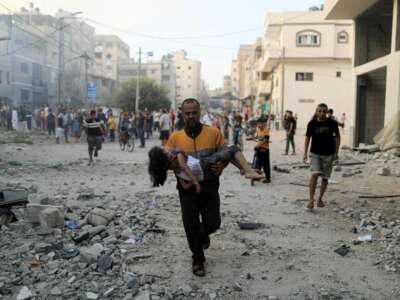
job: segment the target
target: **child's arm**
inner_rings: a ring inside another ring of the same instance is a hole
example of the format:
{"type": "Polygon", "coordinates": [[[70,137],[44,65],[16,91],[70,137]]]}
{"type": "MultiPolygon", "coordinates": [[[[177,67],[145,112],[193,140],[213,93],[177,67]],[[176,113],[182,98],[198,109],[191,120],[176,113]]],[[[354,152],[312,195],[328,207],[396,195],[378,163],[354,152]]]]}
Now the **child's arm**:
{"type": "Polygon", "coordinates": [[[181,153],[178,153],[177,156],[178,161],[180,169],[190,178],[194,185],[197,193],[199,193],[201,189],[197,179],[194,175],[190,169],[187,165],[185,156],[181,153]]]}

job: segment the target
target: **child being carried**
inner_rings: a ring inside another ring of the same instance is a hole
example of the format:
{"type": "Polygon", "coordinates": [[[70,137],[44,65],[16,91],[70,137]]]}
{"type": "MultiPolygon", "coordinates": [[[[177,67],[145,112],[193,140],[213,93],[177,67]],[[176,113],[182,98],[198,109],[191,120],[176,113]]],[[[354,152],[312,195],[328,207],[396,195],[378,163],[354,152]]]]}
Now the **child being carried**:
{"type": "Polygon", "coordinates": [[[168,170],[173,170],[178,178],[180,183],[184,189],[188,189],[193,185],[197,194],[201,192],[201,187],[199,182],[207,180],[218,178],[212,171],[211,166],[216,163],[221,163],[225,165],[231,163],[240,169],[246,178],[251,179],[261,179],[265,177],[259,174],[256,170],[252,169],[247,162],[243,154],[237,146],[228,146],[221,149],[211,155],[210,156],[198,159],[178,149],[171,151],[158,147],[153,147],[149,152],[149,156],[150,160],[149,165],[149,172],[154,186],[157,187],[164,184],[166,180],[168,170]]]}

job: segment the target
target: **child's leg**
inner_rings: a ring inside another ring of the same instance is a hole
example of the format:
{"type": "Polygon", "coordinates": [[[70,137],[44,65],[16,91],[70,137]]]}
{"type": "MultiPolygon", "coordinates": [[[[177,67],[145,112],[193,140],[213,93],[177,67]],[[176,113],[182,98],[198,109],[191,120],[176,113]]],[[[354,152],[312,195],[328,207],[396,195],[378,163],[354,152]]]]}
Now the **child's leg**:
{"type": "Polygon", "coordinates": [[[263,167],[265,174],[267,180],[271,180],[270,162],[270,153],[269,148],[266,152],[266,155],[263,167]]]}
{"type": "Polygon", "coordinates": [[[265,176],[261,175],[254,169],[249,165],[242,152],[241,151],[237,151],[234,156],[234,160],[231,162],[240,169],[244,171],[244,175],[246,178],[253,179],[260,179],[264,177],[265,176]]]}

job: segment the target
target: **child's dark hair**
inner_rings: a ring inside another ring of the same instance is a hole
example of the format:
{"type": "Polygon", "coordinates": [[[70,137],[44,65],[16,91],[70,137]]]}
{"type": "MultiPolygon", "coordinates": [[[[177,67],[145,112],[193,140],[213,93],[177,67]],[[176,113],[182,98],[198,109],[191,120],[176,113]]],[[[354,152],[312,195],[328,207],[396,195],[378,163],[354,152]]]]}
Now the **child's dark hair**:
{"type": "Polygon", "coordinates": [[[163,186],[167,178],[168,166],[169,161],[168,156],[167,156],[162,148],[156,146],[151,149],[148,154],[149,156],[149,165],[148,169],[152,183],[153,183],[153,187],[156,187],[163,186]]]}

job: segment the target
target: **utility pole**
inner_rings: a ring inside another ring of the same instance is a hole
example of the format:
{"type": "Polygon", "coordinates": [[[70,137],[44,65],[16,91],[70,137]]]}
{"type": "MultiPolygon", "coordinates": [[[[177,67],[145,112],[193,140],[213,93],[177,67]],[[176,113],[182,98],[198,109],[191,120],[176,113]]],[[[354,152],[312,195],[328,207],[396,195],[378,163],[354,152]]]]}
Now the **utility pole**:
{"type": "Polygon", "coordinates": [[[63,85],[64,65],[64,30],[63,32],[64,24],[64,19],[61,17],[59,20],[59,41],[58,46],[59,50],[58,69],[58,105],[60,105],[63,100],[63,85]]]}
{"type": "Polygon", "coordinates": [[[139,108],[140,92],[140,84],[141,66],[141,48],[139,48],[139,54],[138,67],[137,74],[136,91],[136,97],[135,108],[135,112],[137,113],[139,112],[139,108]]]}
{"type": "Polygon", "coordinates": [[[89,55],[88,56],[86,50],[82,56],[82,57],[85,61],[85,101],[87,104],[88,100],[88,78],[89,60],[91,59],[89,55]]]}
{"type": "Polygon", "coordinates": [[[285,47],[283,47],[282,50],[281,62],[282,68],[282,79],[281,96],[281,114],[280,112],[281,117],[281,121],[283,122],[284,110],[285,84],[285,47]]]}

